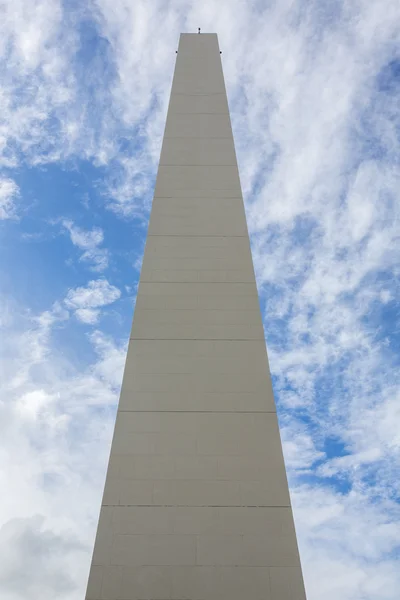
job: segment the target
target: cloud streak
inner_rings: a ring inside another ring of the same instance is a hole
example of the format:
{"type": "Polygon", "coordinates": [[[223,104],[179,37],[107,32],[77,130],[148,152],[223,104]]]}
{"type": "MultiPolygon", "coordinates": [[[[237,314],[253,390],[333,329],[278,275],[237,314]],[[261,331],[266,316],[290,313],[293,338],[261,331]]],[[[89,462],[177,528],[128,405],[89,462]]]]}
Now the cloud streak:
{"type": "Polygon", "coordinates": [[[75,315],[79,321],[89,324],[96,324],[100,315],[100,308],[107,305],[111,304],[120,298],[121,293],[119,289],[112,285],[105,279],[91,280],[86,287],[80,287],[69,290],[64,301],[65,306],[69,309],[75,311],[75,315]]]}
{"type": "MultiPolygon", "coordinates": [[[[20,326],[3,310],[2,319],[12,341],[3,358],[7,375],[2,404],[5,464],[18,444],[18,461],[26,461],[26,484],[19,480],[16,463],[11,462],[7,483],[21,499],[34,492],[35,512],[52,516],[48,524],[30,521],[34,516],[22,499],[15,506],[5,502],[0,513],[3,524],[17,518],[28,520],[12,526],[59,536],[60,511],[82,527],[84,544],[92,541],[106,458],[104,446],[111,438],[112,418],[105,407],[115,402],[124,359],[124,349],[104,331],[92,331],[104,308],[117,301],[124,286],[132,287],[132,273],[120,270],[114,250],[115,238],[105,229],[111,218],[130,223],[133,239],[147,219],[162,135],[179,31],[218,31],[267,340],[309,600],[398,600],[398,556],[400,417],[398,408],[399,276],[399,75],[398,35],[400,24],[397,2],[389,0],[382,6],[370,2],[252,3],[222,0],[218,3],[99,0],[75,12],[58,2],[17,0],[0,25],[2,68],[0,145],[5,181],[17,181],[18,169],[52,164],[83,171],[88,163],[96,174],[94,188],[103,211],[98,228],[82,229],[78,217],[63,220],[72,242],[80,253],[78,265],[100,272],[113,265],[119,288],[104,279],[68,281],[44,310],[25,312],[20,326]],[[57,354],[56,368],[50,366],[55,336],[74,327],[71,310],[91,337],[84,337],[94,355],[80,370],[57,354]],[[70,500],[71,481],[85,490],[82,512],[70,500]],[[45,446],[49,474],[45,483],[36,483],[45,446]],[[78,444],[71,455],[70,439],[78,444]],[[39,451],[37,437],[45,436],[39,451]],[[104,231],[107,235],[107,251],[103,245],[104,231]]],[[[7,182],[4,193],[5,211],[10,224],[24,198],[7,182]]],[[[85,574],[73,569],[78,588],[64,591],[68,600],[83,596],[85,574]]],[[[41,599],[54,598],[54,569],[47,573],[41,599]]],[[[12,592],[11,600],[33,597],[29,587],[12,592]]],[[[81,549],[70,550],[71,570],[81,561],[81,549]]],[[[60,215],[71,214],[62,205],[60,215]]]]}
{"type": "Polygon", "coordinates": [[[0,220],[4,220],[14,218],[16,215],[16,211],[15,202],[19,195],[19,189],[16,183],[12,179],[8,178],[0,178],[0,220]]]}
{"type": "Polygon", "coordinates": [[[126,343],[118,345],[103,333],[95,331],[88,340],[94,352],[79,367],[68,361],[56,340],[57,328],[66,323],[49,311],[35,315],[8,304],[8,322],[3,324],[0,354],[2,373],[0,388],[0,487],[10,492],[3,495],[0,505],[0,553],[2,557],[0,572],[1,597],[7,600],[27,598],[40,600],[58,597],[76,600],[82,597],[94,540],[96,513],[110,445],[116,405],[126,351],[126,343]],[[97,458],[89,474],[82,456],[86,454],[97,458]],[[78,492],[80,501],[75,501],[78,492]]]}
{"type": "Polygon", "coordinates": [[[65,229],[69,232],[72,244],[82,250],[83,252],[80,258],[80,261],[88,263],[93,271],[101,272],[108,268],[109,261],[109,254],[107,249],[98,247],[104,242],[104,235],[101,228],[96,227],[91,230],[85,230],[78,227],[71,220],[64,220],[62,224],[65,229]]]}

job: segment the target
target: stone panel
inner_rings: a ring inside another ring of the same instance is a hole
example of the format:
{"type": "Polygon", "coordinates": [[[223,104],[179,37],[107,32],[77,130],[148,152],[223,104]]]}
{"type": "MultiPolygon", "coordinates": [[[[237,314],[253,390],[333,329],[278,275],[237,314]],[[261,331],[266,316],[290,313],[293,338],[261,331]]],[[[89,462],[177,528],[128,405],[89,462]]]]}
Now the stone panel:
{"type": "Polygon", "coordinates": [[[196,540],[195,536],[173,534],[175,535],[141,534],[123,534],[114,536],[112,555],[112,564],[117,565],[137,567],[138,566],[187,565],[191,565],[195,564],[196,556],[196,540]]]}
{"type": "Polygon", "coordinates": [[[171,97],[169,107],[169,114],[183,113],[184,114],[194,114],[199,113],[210,114],[226,114],[227,110],[227,102],[225,93],[202,94],[200,95],[180,93],[171,94],[171,97]]]}
{"type": "Polygon", "coordinates": [[[165,138],[220,138],[231,139],[232,133],[230,118],[228,114],[206,114],[202,113],[190,114],[179,113],[181,114],[170,114],[167,120],[165,132],[165,138]]]}
{"type": "MultiPolygon", "coordinates": [[[[184,138],[169,138],[164,140],[160,161],[160,166],[211,166],[215,168],[217,166],[232,166],[236,169],[236,156],[230,140],[227,138],[196,138],[188,140],[184,138]]],[[[237,173],[235,173],[235,178],[237,177],[237,173]]]]}
{"type": "Polygon", "coordinates": [[[217,38],[215,34],[182,34],[180,41],[133,323],[88,585],[85,600],[305,600],[305,596],[262,323],[217,38]]]}
{"type": "Polygon", "coordinates": [[[306,600],[302,575],[301,568],[299,567],[273,567],[269,569],[270,573],[271,591],[271,600],[306,600]]]}
{"type": "MultiPolygon", "coordinates": [[[[205,258],[214,259],[249,260],[252,264],[249,241],[248,237],[206,236],[160,236],[152,236],[151,243],[147,243],[144,260],[156,257],[169,258],[205,258]]],[[[191,200],[191,198],[176,198],[172,199],[168,199],[170,209],[174,210],[178,208],[180,202],[191,200]]],[[[216,198],[210,202],[215,203],[226,202],[228,206],[232,205],[232,199],[228,198],[216,198]]],[[[196,202],[205,203],[210,199],[204,198],[192,198],[196,202]]],[[[154,206],[159,203],[164,203],[165,199],[154,199],[154,206]]],[[[162,204],[161,208],[166,205],[162,204]]]]}
{"type": "Polygon", "coordinates": [[[240,188],[239,174],[236,166],[197,166],[193,165],[187,166],[170,165],[168,166],[160,166],[157,177],[156,189],[155,193],[160,198],[164,192],[166,197],[173,195],[174,190],[189,188],[201,192],[201,190],[235,190],[240,198],[241,193],[240,188]]]}
{"type": "Polygon", "coordinates": [[[271,395],[268,391],[260,393],[235,393],[186,392],[181,393],[153,392],[130,392],[122,388],[119,405],[120,411],[137,411],[141,410],[148,411],[177,411],[212,412],[216,411],[221,412],[243,411],[250,410],[257,412],[268,410],[274,410],[275,406],[271,395]]]}

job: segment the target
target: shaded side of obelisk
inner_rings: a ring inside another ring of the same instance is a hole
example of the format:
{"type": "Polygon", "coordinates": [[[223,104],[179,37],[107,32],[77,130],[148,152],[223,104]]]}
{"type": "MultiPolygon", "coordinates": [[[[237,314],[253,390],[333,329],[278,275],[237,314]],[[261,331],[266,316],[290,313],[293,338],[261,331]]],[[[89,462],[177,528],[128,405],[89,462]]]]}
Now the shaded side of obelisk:
{"type": "Polygon", "coordinates": [[[305,600],[305,595],[268,363],[217,36],[213,34],[181,34],[135,312],[87,592],[86,600],[305,600]]]}

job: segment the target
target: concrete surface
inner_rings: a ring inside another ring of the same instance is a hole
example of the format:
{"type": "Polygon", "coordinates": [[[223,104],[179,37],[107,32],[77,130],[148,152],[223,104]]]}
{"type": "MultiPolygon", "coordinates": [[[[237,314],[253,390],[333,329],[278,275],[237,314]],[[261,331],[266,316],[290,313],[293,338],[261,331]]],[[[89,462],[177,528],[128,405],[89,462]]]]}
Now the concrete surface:
{"type": "Polygon", "coordinates": [[[180,41],[137,301],[86,597],[86,600],[305,600],[305,596],[270,376],[217,37],[213,34],[181,34],[180,41]]]}

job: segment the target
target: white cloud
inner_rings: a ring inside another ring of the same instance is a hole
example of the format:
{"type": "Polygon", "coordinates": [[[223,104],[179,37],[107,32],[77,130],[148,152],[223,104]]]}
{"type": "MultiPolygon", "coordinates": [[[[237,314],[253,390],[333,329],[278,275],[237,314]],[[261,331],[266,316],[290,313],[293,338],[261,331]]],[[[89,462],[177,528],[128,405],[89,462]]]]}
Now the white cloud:
{"type": "Polygon", "coordinates": [[[54,317],[52,310],[37,315],[18,310],[8,301],[9,318],[1,331],[0,358],[2,373],[0,380],[0,488],[7,491],[0,503],[0,587],[2,600],[51,600],[55,598],[79,600],[86,584],[107,460],[110,446],[116,406],[127,344],[118,345],[99,331],[93,334],[94,359],[75,365],[66,360],[63,348],[52,336],[61,321],[54,317]],[[92,464],[87,472],[86,459],[92,464]],[[25,377],[17,376],[22,368],[25,377]],[[75,499],[79,489],[79,504],[75,499]]]}
{"type": "Polygon", "coordinates": [[[97,329],[91,334],[90,339],[97,354],[101,359],[95,365],[94,370],[99,379],[103,379],[111,383],[117,388],[120,386],[121,380],[121,376],[125,363],[126,356],[119,347],[117,347],[112,339],[97,329]]]}
{"type": "Polygon", "coordinates": [[[55,532],[45,527],[45,516],[35,515],[31,517],[11,519],[0,528],[0,553],[2,557],[0,569],[0,585],[3,600],[13,600],[24,597],[34,600],[49,598],[51,593],[56,598],[71,598],[71,594],[77,590],[76,576],[83,572],[75,560],[75,556],[80,556],[85,559],[88,549],[77,534],[69,531],[55,532]],[[24,576],[21,578],[21,564],[24,564],[24,576]],[[65,567],[67,564],[72,569],[70,573],[65,567]]]}
{"type": "Polygon", "coordinates": [[[359,469],[366,465],[374,463],[382,458],[382,451],[378,448],[372,448],[364,451],[334,458],[327,461],[317,470],[317,474],[324,477],[330,477],[342,474],[351,475],[351,469],[359,469]]]}
{"type": "Polygon", "coordinates": [[[16,213],[15,206],[15,201],[19,195],[19,188],[17,184],[11,178],[0,178],[0,220],[9,219],[15,217],[16,213]]]}
{"type": "Polygon", "coordinates": [[[80,258],[80,261],[89,263],[93,271],[103,271],[108,267],[109,259],[109,253],[107,249],[98,247],[104,242],[104,235],[102,229],[98,227],[96,227],[89,231],[78,227],[70,220],[63,220],[63,227],[69,231],[71,242],[80,249],[84,251],[80,258]]]}
{"type": "MultiPolygon", "coordinates": [[[[43,363],[49,356],[48,344],[52,329],[69,318],[69,313],[56,301],[51,309],[43,312],[38,316],[29,317],[28,315],[24,315],[25,319],[29,319],[31,326],[20,333],[19,342],[25,349],[23,361],[13,363],[8,357],[6,350],[7,345],[4,341],[1,347],[2,352],[1,357],[1,364],[4,369],[4,381],[7,381],[11,389],[17,389],[25,383],[29,376],[30,371],[43,363]]],[[[16,326],[12,315],[9,310],[8,319],[0,325],[5,328],[16,326]]],[[[14,350],[11,346],[10,350],[12,356],[14,350]]]]}
{"type": "Polygon", "coordinates": [[[280,430],[284,453],[286,468],[295,470],[296,474],[304,471],[308,471],[313,466],[315,462],[326,458],[325,453],[317,449],[311,436],[308,432],[305,426],[301,426],[294,422],[281,426],[280,430]]]}
{"type": "Polygon", "coordinates": [[[82,309],[77,309],[75,312],[75,316],[82,322],[88,324],[93,324],[97,323],[98,319],[99,319],[100,311],[96,309],[88,308],[80,308],[82,309]]]}
{"type": "Polygon", "coordinates": [[[297,517],[296,523],[300,541],[300,548],[308,597],[313,598],[322,597],[327,600],[335,600],[339,598],[359,599],[364,598],[392,600],[396,595],[400,585],[400,577],[396,556],[400,531],[397,518],[398,510],[394,502],[380,505],[370,500],[366,494],[353,492],[348,495],[343,495],[328,488],[309,486],[300,486],[291,494],[297,517]]]}
{"type": "Polygon", "coordinates": [[[83,322],[92,324],[97,322],[100,312],[99,308],[110,304],[118,300],[121,294],[120,290],[104,279],[91,280],[86,287],[80,287],[69,290],[64,301],[65,305],[68,309],[74,310],[77,318],[83,322]]]}
{"type": "Polygon", "coordinates": [[[20,152],[31,162],[36,163],[55,159],[64,153],[62,146],[72,143],[71,136],[61,135],[52,128],[52,120],[57,122],[62,112],[66,117],[71,112],[68,108],[73,102],[76,91],[76,84],[70,66],[76,48],[77,36],[71,28],[65,27],[64,17],[60,1],[40,0],[36,2],[17,0],[13,3],[12,10],[3,10],[0,26],[0,57],[7,67],[2,77],[2,88],[0,96],[0,164],[11,167],[18,165],[20,152]]]}
{"type": "MultiPolygon", "coordinates": [[[[398,297],[398,203],[399,123],[398,94],[386,90],[377,80],[396,57],[395,41],[400,22],[397,0],[388,0],[384,6],[369,1],[305,4],[287,0],[267,6],[231,1],[165,4],[160,1],[97,0],[94,13],[81,12],[95,18],[114,76],[111,83],[92,64],[76,70],[76,52],[79,46],[77,22],[72,28],[61,2],[16,0],[0,24],[0,45],[11,75],[2,79],[0,98],[0,145],[3,166],[18,166],[20,158],[33,165],[75,156],[105,167],[104,203],[118,214],[144,217],[149,205],[150,185],[157,164],[179,31],[218,30],[254,253],[259,288],[266,303],[265,320],[270,359],[284,430],[285,447],[309,600],[397,600],[400,585],[394,550],[398,519],[392,499],[399,496],[399,463],[398,364],[374,321],[376,305],[385,308],[398,297]],[[336,436],[346,449],[346,456],[324,458],[326,439],[336,436]],[[336,491],[332,475],[345,479],[351,492],[336,491]],[[81,73],[90,78],[94,93],[89,94],[81,73]],[[304,487],[305,471],[315,479],[304,487]],[[128,150],[120,150],[120,139],[127,141],[128,150]]],[[[91,429],[82,431],[75,418],[81,455],[52,451],[65,407],[74,415],[115,402],[113,364],[120,370],[123,352],[99,332],[91,339],[100,356],[92,368],[67,376],[63,370],[49,373],[50,330],[64,319],[51,309],[21,335],[26,352],[5,368],[11,378],[5,395],[19,393],[14,408],[29,407],[39,429],[22,434],[8,412],[1,422],[10,426],[4,442],[20,459],[10,463],[4,483],[16,492],[17,503],[2,499],[3,522],[15,516],[32,517],[23,499],[32,496],[40,514],[53,515],[70,500],[69,511],[82,509],[71,501],[71,483],[82,484],[72,469],[91,477],[94,467],[96,484],[87,483],[83,505],[95,520],[94,512],[102,481],[94,448],[105,455],[103,443],[111,434],[111,419],[96,417],[91,429]],[[30,435],[42,435],[42,414],[46,414],[46,464],[63,482],[46,501],[31,475],[22,482],[18,464],[26,464],[32,473],[43,473],[36,455],[31,455],[30,435]],[[39,382],[30,378],[41,371],[39,382]]],[[[119,290],[101,280],[68,292],[65,305],[86,323],[95,323],[106,298],[119,298],[119,290]]],[[[89,254],[101,245],[98,231],[85,232],[74,225],[74,242],[94,266],[97,258],[89,254]]],[[[41,598],[57,596],[50,584],[41,598]]],[[[86,516],[75,519],[88,532],[86,516]]],[[[28,590],[15,599],[30,597],[28,590]]]]}
{"type": "Polygon", "coordinates": [[[22,395],[17,401],[16,408],[21,415],[22,418],[26,418],[36,420],[43,411],[45,411],[47,406],[51,405],[55,397],[50,395],[44,390],[40,389],[36,389],[22,395]]]}
{"type": "Polygon", "coordinates": [[[73,244],[84,250],[90,250],[99,245],[103,242],[104,238],[103,231],[99,228],[94,228],[90,231],[86,231],[74,225],[72,221],[64,220],[63,223],[64,227],[70,232],[71,240],[73,244]]]}

